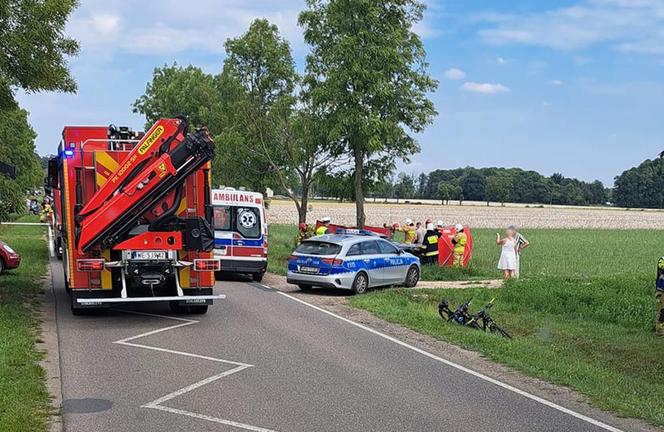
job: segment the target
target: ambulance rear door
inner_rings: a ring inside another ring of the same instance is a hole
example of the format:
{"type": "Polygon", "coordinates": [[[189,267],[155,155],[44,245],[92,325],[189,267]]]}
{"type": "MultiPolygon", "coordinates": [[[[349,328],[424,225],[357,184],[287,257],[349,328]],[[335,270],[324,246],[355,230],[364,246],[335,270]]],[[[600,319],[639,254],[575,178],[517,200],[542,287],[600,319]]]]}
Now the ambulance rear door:
{"type": "Polygon", "coordinates": [[[233,219],[232,214],[234,210],[234,206],[222,205],[216,205],[213,207],[214,223],[214,234],[215,238],[214,245],[214,254],[216,258],[220,258],[222,259],[233,256],[233,241],[234,237],[233,226],[233,219]]]}
{"type": "Polygon", "coordinates": [[[263,258],[263,244],[264,240],[263,236],[261,208],[254,205],[246,206],[238,205],[233,208],[234,235],[233,256],[240,259],[259,259],[263,258]]]}

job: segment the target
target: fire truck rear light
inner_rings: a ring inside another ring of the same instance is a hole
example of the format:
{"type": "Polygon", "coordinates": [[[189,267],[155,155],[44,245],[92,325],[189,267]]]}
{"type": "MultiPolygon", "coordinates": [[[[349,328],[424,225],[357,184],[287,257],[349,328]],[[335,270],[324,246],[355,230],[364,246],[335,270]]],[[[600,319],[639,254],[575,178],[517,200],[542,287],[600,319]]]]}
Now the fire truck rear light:
{"type": "Polygon", "coordinates": [[[104,268],[105,259],[82,259],[77,261],[77,271],[102,271],[104,268]]]}
{"type": "Polygon", "coordinates": [[[220,260],[218,259],[194,259],[194,271],[220,271],[221,267],[220,260]]]}

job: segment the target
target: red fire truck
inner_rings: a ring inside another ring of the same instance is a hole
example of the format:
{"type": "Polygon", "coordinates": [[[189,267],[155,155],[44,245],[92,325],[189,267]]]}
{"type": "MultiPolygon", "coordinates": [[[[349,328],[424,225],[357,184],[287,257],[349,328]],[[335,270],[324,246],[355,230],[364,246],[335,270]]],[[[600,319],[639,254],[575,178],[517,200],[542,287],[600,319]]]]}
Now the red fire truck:
{"type": "Polygon", "coordinates": [[[48,182],[55,198],[57,240],[62,256],[66,290],[70,293],[72,312],[77,314],[86,309],[102,308],[120,303],[166,301],[174,312],[205,313],[213,300],[224,296],[213,295],[214,273],[221,265],[212,252],[214,246],[213,211],[210,201],[210,163],[214,150],[214,144],[205,128],[188,133],[186,118],[160,119],[145,133],[136,133],[127,128],[87,126],[68,126],[64,128],[57,156],[49,161],[48,182]]]}

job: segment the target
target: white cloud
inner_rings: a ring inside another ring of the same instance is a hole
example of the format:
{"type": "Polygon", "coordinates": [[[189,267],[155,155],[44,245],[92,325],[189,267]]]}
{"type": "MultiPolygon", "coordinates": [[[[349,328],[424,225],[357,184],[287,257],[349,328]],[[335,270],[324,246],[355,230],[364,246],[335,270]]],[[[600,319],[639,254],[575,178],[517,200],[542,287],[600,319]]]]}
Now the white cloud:
{"type": "Polygon", "coordinates": [[[497,57],[496,59],[496,63],[502,65],[507,63],[508,62],[505,58],[501,57],[497,57]]]}
{"type": "Polygon", "coordinates": [[[550,84],[556,86],[560,86],[564,83],[563,82],[562,80],[555,79],[550,81],[550,84]]]}
{"type": "Polygon", "coordinates": [[[191,50],[212,53],[223,53],[223,43],[227,38],[236,37],[245,32],[252,21],[257,18],[265,18],[279,27],[281,35],[287,39],[295,49],[304,48],[302,31],[297,24],[297,16],[306,6],[303,0],[283,0],[277,4],[268,0],[257,0],[250,2],[238,0],[226,0],[223,5],[214,0],[198,0],[195,7],[182,9],[182,2],[175,0],[151,0],[139,2],[128,0],[111,0],[101,3],[83,3],[76,11],[67,25],[67,33],[79,40],[83,51],[91,54],[104,52],[107,57],[116,52],[152,55],[172,54],[191,50]]]}
{"type": "Polygon", "coordinates": [[[450,68],[445,71],[443,75],[445,79],[452,80],[461,80],[465,78],[466,77],[466,73],[462,70],[457,68],[450,68]]]}
{"type": "Polygon", "coordinates": [[[577,50],[605,43],[620,51],[647,54],[664,55],[664,2],[655,0],[583,0],[572,6],[521,15],[507,16],[500,20],[484,20],[491,26],[480,31],[480,36],[486,43],[500,45],[512,43],[544,46],[559,50],[577,50]]]}
{"type": "Polygon", "coordinates": [[[497,83],[485,83],[465,82],[461,87],[462,90],[470,92],[485,94],[489,94],[506,93],[510,92],[510,88],[501,84],[497,83]]]}

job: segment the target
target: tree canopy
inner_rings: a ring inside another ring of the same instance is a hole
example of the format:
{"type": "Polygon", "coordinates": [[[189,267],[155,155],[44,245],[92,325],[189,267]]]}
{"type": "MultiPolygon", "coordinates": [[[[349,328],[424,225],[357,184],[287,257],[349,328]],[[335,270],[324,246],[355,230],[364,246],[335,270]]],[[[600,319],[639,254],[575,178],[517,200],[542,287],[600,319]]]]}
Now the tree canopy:
{"type": "Polygon", "coordinates": [[[517,168],[479,168],[468,167],[448,170],[436,170],[418,175],[417,193],[413,198],[452,200],[490,201],[501,202],[531,203],[577,205],[602,205],[608,201],[608,192],[600,181],[587,182],[565,177],[557,173],[547,177],[533,171],[528,171],[517,168]]]}
{"type": "Polygon", "coordinates": [[[652,160],[646,160],[637,167],[630,168],[615,178],[615,185],[612,197],[614,204],[623,207],[664,208],[664,158],[659,158],[652,160]]]}
{"type": "Polygon", "coordinates": [[[75,0],[57,0],[41,1],[19,0],[0,0],[0,110],[16,106],[14,99],[14,88],[20,88],[31,93],[44,90],[72,92],[76,90],[76,84],[69,71],[66,57],[78,54],[78,43],[65,35],[64,30],[67,19],[79,3],[75,0]]]}
{"type": "Polygon", "coordinates": [[[427,97],[427,92],[435,90],[437,82],[428,75],[424,47],[419,37],[411,28],[423,18],[424,4],[415,0],[384,1],[370,0],[307,0],[308,9],[300,14],[299,23],[304,29],[304,39],[312,48],[306,59],[306,75],[303,82],[305,91],[312,102],[325,116],[325,124],[321,124],[330,134],[329,142],[338,143],[353,159],[354,190],[358,227],[364,226],[365,166],[370,160],[387,156],[393,161],[397,159],[406,160],[420,148],[410,133],[422,131],[436,114],[433,104],[427,97]]]}
{"type": "Polygon", "coordinates": [[[25,193],[43,184],[44,172],[41,167],[35,151],[34,141],[36,134],[29,124],[27,111],[17,108],[13,109],[4,110],[0,116],[0,161],[17,167],[18,175],[16,179],[10,179],[0,174],[0,220],[6,219],[10,213],[19,213],[25,209],[25,193]]]}

